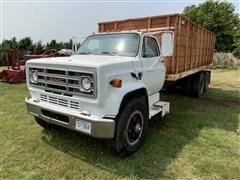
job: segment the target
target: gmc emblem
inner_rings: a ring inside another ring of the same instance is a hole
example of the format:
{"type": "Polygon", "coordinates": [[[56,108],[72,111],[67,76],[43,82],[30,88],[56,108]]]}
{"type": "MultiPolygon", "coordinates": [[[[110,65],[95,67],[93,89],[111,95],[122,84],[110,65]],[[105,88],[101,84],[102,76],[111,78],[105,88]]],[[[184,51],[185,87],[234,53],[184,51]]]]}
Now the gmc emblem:
{"type": "Polygon", "coordinates": [[[50,81],[57,82],[61,82],[59,83],[65,82],[64,79],[53,77],[48,77],[48,80],[50,81]]]}

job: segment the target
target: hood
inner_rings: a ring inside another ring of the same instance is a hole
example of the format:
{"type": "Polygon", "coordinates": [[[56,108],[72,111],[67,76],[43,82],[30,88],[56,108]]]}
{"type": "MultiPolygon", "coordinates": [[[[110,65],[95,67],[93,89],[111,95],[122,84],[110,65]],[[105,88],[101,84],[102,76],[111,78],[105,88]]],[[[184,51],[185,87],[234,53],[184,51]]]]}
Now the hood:
{"type": "Polygon", "coordinates": [[[129,62],[136,59],[136,57],[125,57],[119,56],[101,55],[72,55],[74,56],[66,57],[59,57],[47,58],[43,58],[28,60],[27,62],[28,66],[29,64],[38,65],[36,64],[43,65],[55,65],[53,64],[62,65],[78,66],[89,67],[94,67],[94,68],[108,65],[117,64],[125,62],[129,62]]]}

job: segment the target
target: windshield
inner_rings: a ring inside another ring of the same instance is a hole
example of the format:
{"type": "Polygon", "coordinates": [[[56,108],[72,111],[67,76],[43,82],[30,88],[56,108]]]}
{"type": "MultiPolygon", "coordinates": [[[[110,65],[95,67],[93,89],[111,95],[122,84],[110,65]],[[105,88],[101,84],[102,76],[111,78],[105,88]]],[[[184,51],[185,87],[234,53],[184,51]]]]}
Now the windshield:
{"type": "Polygon", "coordinates": [[[84,54],[103,55],[113,55],[133,57],[137,55],[138,53],[138,49],[139,45],[140,35],[136,33],[121,33],[117,34],[109,34],[93,35],[87,38],[78,50],[76,54],[84,54]]]}

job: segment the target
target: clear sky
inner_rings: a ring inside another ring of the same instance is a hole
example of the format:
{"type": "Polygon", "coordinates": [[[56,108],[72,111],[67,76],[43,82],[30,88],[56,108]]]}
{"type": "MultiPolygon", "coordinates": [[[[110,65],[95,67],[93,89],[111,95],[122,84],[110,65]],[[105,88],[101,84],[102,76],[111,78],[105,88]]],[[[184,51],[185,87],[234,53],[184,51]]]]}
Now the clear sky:
{"type": "MultiPolygon", "coordinates": [[[[128,0],[108,1],[84,1],[76,0],[72,1],[50,0],[17,0],[1,0],[1,9],[0,7],[1,15],[1,39],[8,39],[14,36],[18,39],[28,36],[32,38],[35,42],[41,40],[45,42],[55,39],[58,41],[67,41],[74,36],[85,36],[93,32],[98,32],[97,22],[102,21],[107,21],[139,17],[158,15],[172,13],[181,13],[186,6],[203,2],[204,1],[196,1],[167,0],[169,1],[153,0],[146,1],[140,0],[134,0],[126,1],[128,0]]],[[[239,1],[233,1],[239,12],[239,1]]]]}

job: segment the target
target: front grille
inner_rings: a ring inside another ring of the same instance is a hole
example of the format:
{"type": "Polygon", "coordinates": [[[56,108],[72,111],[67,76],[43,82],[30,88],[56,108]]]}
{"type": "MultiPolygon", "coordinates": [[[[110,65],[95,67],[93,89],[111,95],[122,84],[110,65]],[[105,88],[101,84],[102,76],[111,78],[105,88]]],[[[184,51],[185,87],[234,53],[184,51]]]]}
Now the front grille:
{"type": "MultiPolygon", "coordinates": [[[[35,83],[31,81],[30,82],[31,86],[32,86],[44,89],[47,92],[57,93],[65,95],[79,95],[83,96],[96,98],[96,73],[94,72],[81,72],[65,70],[42,68],[29,68],[29,75],[31,75],[31,72],[36,71],[37,71],[38,81],[35,83]],[[83,78],[86,77],[90,78],[91,82],[91,87],[89,91],[84,91],[80,86],[80,82],[82,78],[83,78]]],[[[31,79],[30,77],[28,78],[31,79]]]]}
{"type": "Polygon", "coordinates": [[[63,98],[59,98],[54,96],[43,94],[40,95],[40,100],[44,102],[48,102],[48,103],[64,107],[67,107],[71,109],[78,110],[79,110],[80,106],[79,102],[71,100],[68,100],[63,98]]]}

